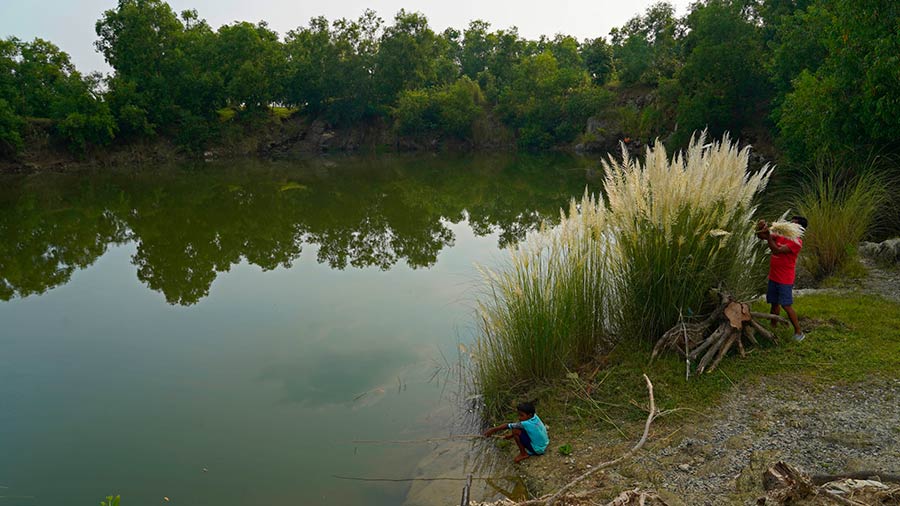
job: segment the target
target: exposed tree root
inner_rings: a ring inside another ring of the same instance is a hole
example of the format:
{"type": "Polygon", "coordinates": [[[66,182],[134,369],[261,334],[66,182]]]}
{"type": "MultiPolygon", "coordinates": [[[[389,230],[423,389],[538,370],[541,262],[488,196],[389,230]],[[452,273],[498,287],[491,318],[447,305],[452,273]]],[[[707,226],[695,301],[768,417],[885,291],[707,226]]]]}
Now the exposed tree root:
{"type": "Polygon", "coordinates": [[[690,323],[680,322],[665,333],[656,344],[652,352],[651,360],[664,350],[675,350],[686,359],[689,372],[691,361],[697,360],[696,373],[712,372],[731,349],[735,348],[742,357],[746,355],[746,349],[749,344],[759,345],[759,337],[777,343],[778,339],[775,334],[761,326],[754,318],[764,319],[786,324],[787,320],[777,315],[751,312],[749,304],[737,301],[726,292],[717,292],[721,300],[715,310],[703,321],[690,323]]]}

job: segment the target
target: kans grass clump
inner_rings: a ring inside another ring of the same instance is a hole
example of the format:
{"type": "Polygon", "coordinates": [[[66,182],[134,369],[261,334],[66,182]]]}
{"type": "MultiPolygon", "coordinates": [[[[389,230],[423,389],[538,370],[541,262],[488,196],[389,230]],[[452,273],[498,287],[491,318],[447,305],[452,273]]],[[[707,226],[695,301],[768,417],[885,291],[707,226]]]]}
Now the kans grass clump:
{"type": "Polygon", "coordinates": [[[508,264],[498,270],[482,269],[486,289],[479,301],[481,324],[474,357],[476,380],[489,405],[531,381],[555,377],[591,358],[600,344],[618,339],[653,340],[678,321],[679,316],[702,313],[710,288],[723,287],[739,297],[754,291],[764,255],[753,229],[754,199],[764,188],[772,171],[768,166],[754,173],[748,173],[748,148],[740,149],[726,137],[720,142],[709,142],[704,133],[693,138],[687,150],[670,158],[660,143],[647,149],[644,164],[624,153],[621,161],[604,162],[606,202],[587,194],[579,201],[573,201],[557,227],[545,227],[511,249],[508,264]]]}
{"type": "Polygon", "coordinates": [[[796,208],[810,222],[810,228],[805,235],[801,263],[815,279],[820,280],[838,271],[856,257],[858,245],[872,229],[876,222],[880,210],[888,201],[888,189],[884,179],[870,167],[855,176],[845,169],[830,167],[821,168],[812,174],[796,202],[796,208]]]}
{"type": "Polygon", "coordinates": [[[586,193],[580,201],[572,200],[567,214],[561,210],[560,224],[552,228],[545,225],[538,232],[529,234],[523,242],[510,248],[508,262],[499,270],[480,267],[485,283],[485,292],[478,302],[480,334],[473,354],[477,383],[489,405],[499,405],[501,397],[513,387],[535,379],[549,378],[561,375],[567,366],[592,353],[605,336],[608,327],[607,307],[611,298],[608,226],[606,222],[608,214],[597,198],[586,193]]]}

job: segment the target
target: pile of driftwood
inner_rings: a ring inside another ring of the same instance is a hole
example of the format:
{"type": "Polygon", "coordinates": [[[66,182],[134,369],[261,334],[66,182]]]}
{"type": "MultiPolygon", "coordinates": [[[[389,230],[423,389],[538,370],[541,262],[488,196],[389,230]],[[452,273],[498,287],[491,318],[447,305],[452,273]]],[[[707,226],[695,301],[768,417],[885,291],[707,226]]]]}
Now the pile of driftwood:
{"type": "Polygon", "coordinates": [[[900,486],[896,482],[900,481],[900,477],[891,475],[880,475],[874,472],[864,472],[839,475],[820,475],[808,476],[795,467],[783,462],[779,462],[767,469],[763,476],[763,485],[767,494],[757,500],[757,505],[763,506],[805,504],[836,504],[852,506],[871,505],[900,505],[900,486]]]}
{"type": "Polygon", "coordinates": [[[691,362],[697,360],[696,371],[700,373],[712,371],[732,348],[736,348],[742,357],[746,354],[744,340],[757,346],[761,337],[777,344],[778,340],[776,335],[762,326],[756,319],[763,319],[788,324],[785,318],[773,314],[752,312],[748,303],[736,301],[729,293],[715,291],[721,300],[713,312],[704,320],[697,322],[680,322],[665,333],[656,344],[653,350],[651,360],[664,350],[675,350],[686,359],[688,371],[691,362]]]}

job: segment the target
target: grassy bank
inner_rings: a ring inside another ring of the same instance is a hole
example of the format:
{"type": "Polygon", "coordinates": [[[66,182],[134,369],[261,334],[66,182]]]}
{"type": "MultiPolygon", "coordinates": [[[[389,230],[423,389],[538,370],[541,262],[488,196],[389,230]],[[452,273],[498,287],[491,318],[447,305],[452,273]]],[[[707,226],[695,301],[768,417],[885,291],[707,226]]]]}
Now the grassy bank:
{"type": "MultiPolygon", "coordinates": [[[[674,355],[665,355],[651,365],[647,363],[649,348],[641,342],[624,341],[610,353],[566,379],[537,386],[528,394],[538,399],[538,410],[545,421],[552,426],[553,449],[567,443],[577,446],[580,434],[588,430],[615,436],[620,428],[623,439],[634,433],[629,427],[646,417],[646,391],[641,375],[646,372],[654,383],[657,404],[661,410],[676,410],[657,421],[657,428],[688,423],[708,414],[719,401],[737,385],[750,385],[763,378],[777,377],[819,386],[852,384],[861,381],[900,377],[900,330],[897,325],[900,304],[872,295],[817,294],[797,298],[795,305],[808,332],[808,339],[798,344],[790,339],[791,331],[783,326],[779,331],[782,344],[753,348],[746,358],[729,357],[712,373],[685,379],[685,363],[674,355]]],[[[757,310],[766,309],[760,302],[757,310]]]]}

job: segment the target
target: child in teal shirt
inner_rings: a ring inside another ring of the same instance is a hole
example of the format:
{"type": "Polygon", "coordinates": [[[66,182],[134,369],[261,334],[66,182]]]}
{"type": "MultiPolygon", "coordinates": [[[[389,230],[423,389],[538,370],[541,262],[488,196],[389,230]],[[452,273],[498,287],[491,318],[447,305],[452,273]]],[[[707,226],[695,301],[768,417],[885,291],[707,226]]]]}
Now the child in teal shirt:
{"type": "Polygon", "coordinates": [[[529,402],[523,402],[517,406],[519,422],[504,424],[486,430],[483,435],[488,437],[498,432],[509,429],[513,432],[503,438],[507,439],[514,439],[520,452],[513,460],[517,463],[534,455],[543,455],[549,443],[546,427],[536,413],[533,403],[529,402]]]}

